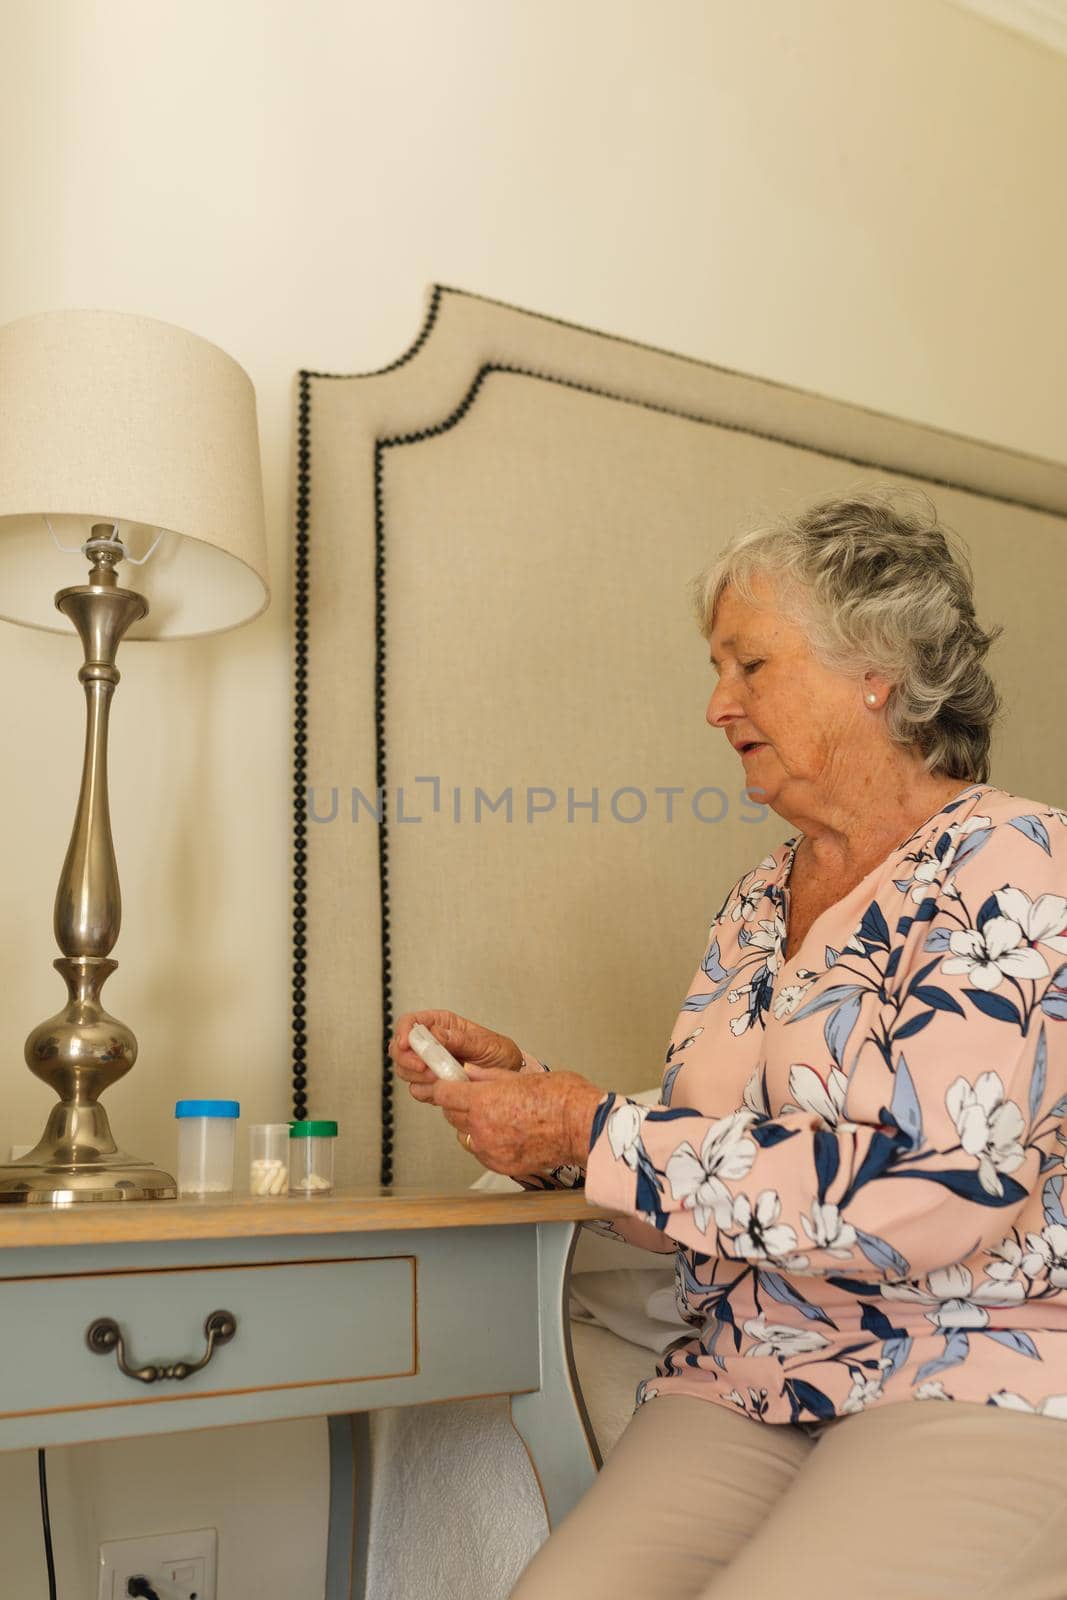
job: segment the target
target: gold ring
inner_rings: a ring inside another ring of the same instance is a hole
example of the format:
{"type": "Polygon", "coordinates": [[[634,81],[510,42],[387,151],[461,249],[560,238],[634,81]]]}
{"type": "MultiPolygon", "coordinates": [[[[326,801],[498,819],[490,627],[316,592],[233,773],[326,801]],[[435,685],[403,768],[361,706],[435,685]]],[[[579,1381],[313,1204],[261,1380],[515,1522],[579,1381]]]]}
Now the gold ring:
{"type": "Polygon", "coordinates": [[[464,1140],[465,1146],[468,1152],[472,1152],[472,1141],[470,1132],[468,1130],[464,1140]]]}

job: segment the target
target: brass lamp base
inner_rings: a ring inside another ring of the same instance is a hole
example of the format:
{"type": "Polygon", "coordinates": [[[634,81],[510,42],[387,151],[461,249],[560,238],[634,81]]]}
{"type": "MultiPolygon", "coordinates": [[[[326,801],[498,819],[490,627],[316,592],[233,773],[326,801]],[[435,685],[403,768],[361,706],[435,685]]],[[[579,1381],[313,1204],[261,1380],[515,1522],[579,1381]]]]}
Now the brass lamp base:
{"type": "MultiPolygon", "coordinates": [[[[60,1207],[81,1203],[133,1200],[164,1200],[177,1198],[177,1184],[171,1175],[116,1148],[106,1110],[99,1102],[67,1100],[53,1107],[41,1139],[24,1157],[0,1167],[0,1203],[60,1207]]],[[[52,1054],[49,1045],[63,1034],[57,1025],[68,1021],[69,1009],[31,1034],[31,1046],[43,1036],[47,1043],[44,1054],[52,1054]]],[[[112,1031],[111,1040],[113,1050],[124,1027],[97,1007],[97,1022],[104,1018],[112,1031]]],[[[88,1053],[93,1041],[93,1031],[83,1016],[88,1006],[84,1004],[80,1041],[88,1053]]],[[[79,965],[61,960],[55,964],[61,968],[79,965]]],[[[114,968],[114,961],[99,963],[105,969],[114,968]]],[[[101,980],[97,971],[94,984],[101,980]]]]}
{"type": "Polygon", "coordinates": [[[117,1152],[111,1160],[86,1166],[41,1165],[27,1157],[0,1168],[0,1203],[29,1205],[56,1208],[88,1202],[164,1200],[177,1198],[177,1186],[173,1177],[157,1168],[117,1152]]]}
{"type": "Polygon", "coordinates": [[[55,900],[54,929],[62,955],[53,963],[68,987],[65,1007],[31,1031],[24,1050],[29,1070],[55,1090],[58,1098],[39,1143],[21,1159],[0,1168],[0,1203],[61,1207],[79,1203],[176,1199],[177,1186],[172,1176],[117,1149],[100,1094],[132,1068],[138,1053],[133,1031],[103,1008],[100,988],[118,964],[108,954],[118,938],[121,902],[109,815],[107,772],[107,731],[111,699],[119,680],[114,655],[128,627],[148,612],[144,597],[117,586],[114,568],[125,552],[108,525],[96,524],[84,549],[92,561],[89,584],[63,590],[56,597],[56,606],[75,624],[86,656],[78,676],[86,692],[87,719],[82,781],[75,821],[55,900]]]}

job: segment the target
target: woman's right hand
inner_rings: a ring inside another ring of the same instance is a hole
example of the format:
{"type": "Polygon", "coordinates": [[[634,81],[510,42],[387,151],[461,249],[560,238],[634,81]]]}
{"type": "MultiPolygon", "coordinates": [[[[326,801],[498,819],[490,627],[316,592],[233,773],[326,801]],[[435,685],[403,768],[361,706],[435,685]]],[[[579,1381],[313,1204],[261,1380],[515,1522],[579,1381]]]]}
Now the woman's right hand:
{"type": "Polygon", "coordinates": [[[521,1050],[515,1041],[476,1022],[446,1010],[421,1010],[403,1014],[396,1024],[389,1051],[399,1077],[408,1083],[412,1096],[421,1101],[430,1101],[437,1078],[410,1047],[408,1042],[411,1026],[422,1023],[459,1062],[514,1071],[521,1069],[523,1059],[521,1050]]]}

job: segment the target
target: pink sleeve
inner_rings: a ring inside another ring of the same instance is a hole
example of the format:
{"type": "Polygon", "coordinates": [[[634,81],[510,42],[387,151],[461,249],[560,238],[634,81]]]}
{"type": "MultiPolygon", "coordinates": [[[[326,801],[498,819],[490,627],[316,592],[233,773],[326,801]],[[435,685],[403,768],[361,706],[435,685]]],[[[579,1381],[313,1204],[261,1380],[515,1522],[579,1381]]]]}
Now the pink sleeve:
{"type": "MultiPolygon", "coordinates": [[[[609,1094],[596,1109],[586,1177],[588,1199],[636,1216],[693,1250],[785,1271],[860,1280],[910,1277],[956,1263],[1002,1240],[1044,1175],[1047,1204],[1058,1209],[1064,1176],[1057,1139],[1067,1102],[1067,826],[1050,833],[1037,817],[1016,817],[971,831],[941,846],[939,885],[920,901],[872,903],[840,961],[840,976],[806,1008],[833,1037],[848,1083],[841,1119],[829,1124],[816,1105],[784,1106],[772,1117],[743,1108],[715,1119],[680,1105],[648,1108],[609,1094]]],[[[766,1024],[787,1029],[804,1011],[766,1024]]]]}
{"type": "MultiPolygon", "coordinates": [[[[592,1230],[656,1253],[673,1253],[676,1247],[674,1241],[655,1228],[635,1217],[622,1217],[608,1221],[598,1219],[584,1224],[592,1230]]],[[[532,1190],[557,1189],[582,1189],[585,1184],[585,1170],[576,1166],[563,1166],[546,1173],[532,1174],[514,1179],[525,1188],[532,1190]]],[[[521,1073],[547,1073],[550,1068],[544,1063],[523,1049],[521,1073]]]]}

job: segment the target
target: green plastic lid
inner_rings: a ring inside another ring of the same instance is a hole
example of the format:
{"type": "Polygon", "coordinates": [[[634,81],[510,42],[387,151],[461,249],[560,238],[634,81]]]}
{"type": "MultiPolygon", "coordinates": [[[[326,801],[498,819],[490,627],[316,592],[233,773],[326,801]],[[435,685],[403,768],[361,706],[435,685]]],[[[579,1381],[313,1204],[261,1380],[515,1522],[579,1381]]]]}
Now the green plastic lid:
{"type": "Polygon", "coordinates": [[[330,1120],[306,1120],[289,1123],[289,1139],[300,1138],[336,1137],[338,1133],[338,1125],[336,1121],[330,1120]]]}

